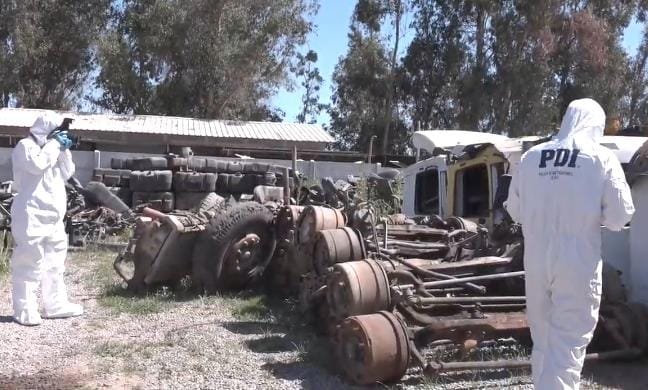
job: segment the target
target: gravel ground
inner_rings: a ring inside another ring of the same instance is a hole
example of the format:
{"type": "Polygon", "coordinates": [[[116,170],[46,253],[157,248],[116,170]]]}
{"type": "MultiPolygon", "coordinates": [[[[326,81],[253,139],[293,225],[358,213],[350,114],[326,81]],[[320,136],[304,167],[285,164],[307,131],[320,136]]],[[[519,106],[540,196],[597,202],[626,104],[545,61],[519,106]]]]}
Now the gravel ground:
{"type": "MultiPolygon", "coordinates": [[[[0,389],[75,388],[215,389],[351,389],[336,374],[325,341],[317,337],[293,314],[290,320],[266,307],[265,299],[254,294],[214,297],[184,297],[165,294],[144,298],[134,298],[111,286],[115,281],[111,268],[112,254],[93,252],[71,254],[68,264],[67,280],[73,300],[83,303],[87,313],[81,318],[63,320],[46,320],[43,325],[31,328],[18,325],[11,321],[9,278],[0,275],[0,352],[2,356],[0,367],[0,389]]],[[[516,376],[505,370],[490,374],[477,376],[473,374],[423,379],[414,372],[393,388],[465,389],[490,388],[531,388],[528,376],[516,376]]],[[[603,365],[587,367],[584,388],[617,388],[622,389],[647,388],[648,373],[644,362],[619,365],[603,365]]]]}

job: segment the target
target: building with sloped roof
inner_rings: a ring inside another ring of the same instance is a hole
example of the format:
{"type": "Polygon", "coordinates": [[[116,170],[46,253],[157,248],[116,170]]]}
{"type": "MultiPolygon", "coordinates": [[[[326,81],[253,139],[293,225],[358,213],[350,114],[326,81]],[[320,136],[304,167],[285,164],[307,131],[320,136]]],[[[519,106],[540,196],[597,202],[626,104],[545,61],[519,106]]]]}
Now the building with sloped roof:
{"type": "MultiPolygon", "coordinates": [[[[253,122],[199,119],[179,117],[142,115],[94,114],[84,114],[68,112],[58,112],[63,116],[75,119],[70,127],[71,131],[82,139],[81,150],[95,149],[130,152],[162,153],[175,150],[177,147],[190,146],[196,151],[206,154],[224,154],[218,151],[229,150],[290,151],[296,146],[299,150],[312,151],[322,151],[335,140],[318,124],[310,124],[275,122],[253,122]]],[[[27,135],[29,129],[36,119],[44,110],[30,109],[2,108],[0,112],[0,146],[12,146],[21,138],[27,135]]]]}

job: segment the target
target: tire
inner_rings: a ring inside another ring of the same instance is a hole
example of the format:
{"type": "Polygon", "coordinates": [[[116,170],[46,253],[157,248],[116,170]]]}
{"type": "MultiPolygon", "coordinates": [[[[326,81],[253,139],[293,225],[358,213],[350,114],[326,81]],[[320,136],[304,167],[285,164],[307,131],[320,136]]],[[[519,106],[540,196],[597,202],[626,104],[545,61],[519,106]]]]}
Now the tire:
{"type": "Polygon", "coordinates": [[[208,159],[210,158],[206,159],[206,164],[204,170],[205,172],[212,173],[223,173],[227,171],[227,162],[225,161],[214,159],[208,159]]]}
{"type": "Polygon", "coordinates": [[[164,170],[168,169],[168,163],[166,157],[147,157],[145,158],[141,158],[133,159],[132,164],[133,170],[142,171],[151,171],[164,170]]]}
{"type": "Polygon", "coordinates": [[[243,172],[243,166],[240,162],[232,161],[227,163],[227,173],[234,174],[243,172]]]}
{"type": "Polygon", "coordinates": [[[198,172],[202,172],[205,170],[206,166],[206,160],[203,158],[198,158],[192,157],[188,159],[188,166],[189,170],[198,172]]]}
{"type": "Polygon", "coordinates": [[[110,165],[112,169],[121,169],[132,170],[132,165],[133,159],[129,158],[111,158],[111,163],[110,165]]]}
{"type": "Polygon", "coordinates": [[[173,175],[171,171],[134,171],[131,173],[130,188],[133,192],[166,192],[171,190],[173,175]]]}
{"type": "Polygon", "coordinates": [[[217,175],[210,173],[180,172],[176,172],[173,177],[173,187],[176,192],[212,192],[216,191],[217,175]]]}
{"type": "Polygon", "coordinates": [[[129,206],[107,188],[103,183],[91,181],[86,186],[84,189],[83,194],[89,202],[106,207],[118,213],[130,212],[129,206]]]}
{"type": "Polygon", "coordinates": [[[190,210],[195,213],[200,213],[211,212],[219,210],[223,208],[225,203],[225,199],[217,194],[215,193],[209,193],[201,200],[197,206],[190,210]]]}
{"type": "Polygon", "coordinates": [[[212,294],[221,290],[242,289],[259,277],[272,258],[276,244],[272,222],[273,216],[272,212],[260,204],[253,202],[246,202],[233,205],[212,219],[205,232],[199,236],[194,247],[192,276],[195,286],[200,290],[212,294]],[[234,245],[248,234],[256,234],[260,239],[258,246],[252,252],[252,258],[248,261],[236,259],[234,245]]]}
{"type": "Polygon", "coordinates": [[[205,212],[212,211],[219,208],[225,199],[212,192],[177,192],[175,195],[175,209],[180,210],[189,210],[193,212],[205,212]]]}
{"type": "Polygon", "coordinates": [[[242,173],[249,174],[263,174],[271,171],[271,165],[266,163],[253,162],[251,163],[242,163],[242,173]]]}
{"type": "Polygon", "coordinates": [[[230,193],[239,194],[252,194],[255,187],[256,187],[258,181],[258,176],[253,174],[247,174],[243,175],[239,174],[230,175],[228,185],[228,189],[230,193]]]}
{"type": "Polygon", "coordinates": [[[168,165],[169,169],[176,171],[177,170],[187,170],[188,168],[188,161],[186,158],[178,157],[173,157],[168,160],[168,165]]]}
{"type": "Polygon", "coordinates": [[[112,193],[125,203],[129,208],[132,204],[132,191],[127,187],[110,187],[109,190],[112,193]]]}
{"type": "Polygon", "coordinates": [[[119,169],[97,168],[93,170],[92,181],[96,181],[104,183],[108,187],[128,187],[130,182],[131,170],[119,169]]]}
{"type": "Polygon", "coordinates": [[[164,212],[170,212],[174,210],[175,202],[174,203],[175,198],[173,192],[133,192],[132,203],[133,207],[140,207],[144,205],[153,209],[164,212]]]}
{"type": "Polygon", "coordinates": [[[217,179],[217,192],[222,193],[228,193],[229,191],[229,180],[230,175],[226,173],[219,173],[217,179]]]}

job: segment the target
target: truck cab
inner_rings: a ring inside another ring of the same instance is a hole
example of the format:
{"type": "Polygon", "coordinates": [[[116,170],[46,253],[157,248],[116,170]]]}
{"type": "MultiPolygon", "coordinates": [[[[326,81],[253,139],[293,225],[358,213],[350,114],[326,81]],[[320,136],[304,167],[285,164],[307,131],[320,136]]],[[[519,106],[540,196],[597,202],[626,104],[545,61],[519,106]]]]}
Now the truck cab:
{"type": "MultiPolygon", "coordinates": [[[[483,133],[466,134],[461,131],[427,131],[414,133],[413,142],[419,155],[430,154],[429,158],[421,160],[403,170],[403,213],[410,216],[422,216],[436,214],[444,218],[454,216],[466,218],[484,225],[491,231],[499,219],[493,208],[498,187],[504,174],[514,175],[523,153],[529,147],[541,141],[540,137],[529,137],[514,139],[483,136],[483,133]]],[[[604,136],[600,143],[614,152],[626,172],[641,170],[632,186],[632,195],[637,210],[632,222],[633,230],[628,227],[619,232],[612,232],[602,227],[602,256],[604,261],[620,271],[622,280],[629,288],[634,299],[648,304],[648,262],[644,261],[648,253],[648,246],[644,240],[648,230],[648,145],[645,149],[645,156],[639,149],[648,139],[644,137],[604,136]]]]}

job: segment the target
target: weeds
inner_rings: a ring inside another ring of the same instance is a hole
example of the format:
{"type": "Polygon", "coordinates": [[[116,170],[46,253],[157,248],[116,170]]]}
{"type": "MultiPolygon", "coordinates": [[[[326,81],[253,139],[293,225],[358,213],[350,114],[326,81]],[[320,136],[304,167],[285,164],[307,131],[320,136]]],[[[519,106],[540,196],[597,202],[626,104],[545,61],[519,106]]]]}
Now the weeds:
{"type": "Polygon", "coordinates": [[[239,298],[237,302],[233,301],[234,306],[232,309],[232,313],[237,319],[245,321],[255,321],[267,319],[270,316],[271,312],[267,305],[267,298],[263,295],[256,295],[246,298],[239,298]]]}
{"type": "Polygon", "coordinates": [[[8,274],[10,266],[9,265],[12,249],[13,241],[12,241],[10,232],[7,230],[0,230],[0,277],[3,275],[8,274]]]}

